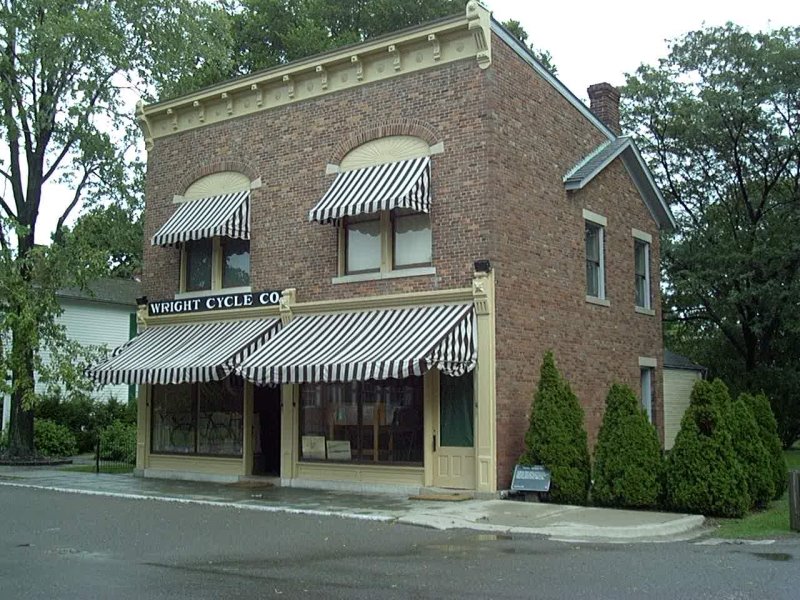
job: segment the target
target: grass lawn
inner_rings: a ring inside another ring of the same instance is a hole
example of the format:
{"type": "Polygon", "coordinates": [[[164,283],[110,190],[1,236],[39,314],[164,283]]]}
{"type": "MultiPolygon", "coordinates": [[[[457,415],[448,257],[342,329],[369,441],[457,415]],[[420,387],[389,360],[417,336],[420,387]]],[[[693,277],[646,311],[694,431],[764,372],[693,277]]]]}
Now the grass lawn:
{"type": "MultiPolygon", "coordinates": [[[[131,465],[100,465],[100,473],[115,474],[132,472],[135,468],[131,465]]],[[[74,465],[72,466],[64,467],[60,470],[68,471],[94,473],[96,469],[95,465],[74,465]]]]}
{"type": "MultiPolygon", "coordinates": [[[[788,491],[782,498],[771,503],[768,509],[753,513],[740,519],[719,519],[720,526],[716,534],[718,537],[729,538],[759,538],[794,535],[800,536],[799,532],[794,532],[789,529],[789,514],[788,491]]],[[[796,447],[785,452],[789,470],[795,469],[800,470],[800,450],[796,447]]]]}

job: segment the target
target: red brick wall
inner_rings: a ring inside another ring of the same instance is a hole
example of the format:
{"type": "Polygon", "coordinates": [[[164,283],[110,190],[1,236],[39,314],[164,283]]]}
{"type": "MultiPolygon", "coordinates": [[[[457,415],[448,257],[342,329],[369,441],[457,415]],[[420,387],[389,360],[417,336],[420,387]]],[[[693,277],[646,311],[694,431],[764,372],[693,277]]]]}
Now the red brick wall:
{"type": "MultiPolygon", "coordinates": [[[[587,428],[592,446],[602,419],[606,392],[613,381],[626,383],[639,393],[639,356],[655,357],[661,366],[660,302],[658,295],[658,231],[619,158],[579,193],[566,193],[562,180],[565,173],[605,139],[593,125],[520,59],[496,36],[493,41],[493,65],[486,74],[490,81],[492,131],[489,143],[491,195],[497,206],[496,236],[491,238],[490,255],[496,272],[498,488],[508,487],[514,464],[525,447],[523,442],[544,351],[553,349],[559,369],[566,376],[585,410],[587,428]],[[583,208],[599,213],[608,219],[605,254],[608,307],[589,304],[586,300],[583,208]],[[654,318],[634,312],[634,279],[632,226],[655,236],[651,256],[653,303],[658,312],[654,318]]],[[[655,385],[657,423],[661,418],[661,372],[658,368],[655,385]]]]}
{"type": "Polygon", "coordinates": [[[149,239],[174,211],[173,195],[182,193],[192,177],[208,174],[218,168],[233,168],[262,179],[263,186],[251,192],[251,275],[253,289],[297,288],[298,301],[307,301],[471,286],[472,262],[487,253],[486,201],[489,177],[485,158],[486,98],[484,73],[470,60],[380,82],[156,140],[149,156],[146,195],[144,289],[149,298],[169,298],[179,289],[179,250],[156,248],[149,245],[149,239]],[[308,222],[307,214],[335,178],[324,173],[328,163],[337,163],[348,150],[383,133],[418,135],[430,143],[444,142],[444,153],[432,156],[432,205],[433,259],[437,276],[429,276],[332,285],[331,278],[337,275],[337,235],[335,226],[308,222]]]}

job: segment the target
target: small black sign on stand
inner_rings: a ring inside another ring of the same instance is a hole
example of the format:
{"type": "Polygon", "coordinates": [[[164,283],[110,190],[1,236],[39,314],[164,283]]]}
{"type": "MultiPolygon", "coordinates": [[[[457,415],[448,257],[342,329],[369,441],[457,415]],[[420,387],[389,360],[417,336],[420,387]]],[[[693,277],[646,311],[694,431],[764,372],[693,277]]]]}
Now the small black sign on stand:
{"type": "Polygon", "coordinates": [[[550,471],[541,465],[527,466],[516,464],[510,489],[512,493],[520,493],[527,497],[542,494],[547,494],[550,489],[551,478],[550,471]]]}

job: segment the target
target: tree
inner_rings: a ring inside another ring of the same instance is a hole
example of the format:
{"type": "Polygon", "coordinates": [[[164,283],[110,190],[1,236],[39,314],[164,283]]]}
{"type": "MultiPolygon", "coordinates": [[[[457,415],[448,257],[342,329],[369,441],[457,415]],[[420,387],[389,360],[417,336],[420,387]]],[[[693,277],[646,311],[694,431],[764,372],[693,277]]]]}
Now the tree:
{"type": "Polygon", "coordinates": [[[570,504],[586,504],[590,483],[590,463],[583,411],[575,395],[556,367],[552,352],[546,352],[542,363],[538,388],[532,403],[529,428],[525,436],[526,449],[519,461],[524,465],[543,465],[551,472],[551,485],[550,496],[554,502],[570,504]]]}
{"type": "Polygon", "coordinates": [[[736,391],[766,392],[773,402],[783,442],[789,446],[800,434],[800,309],[800,246],[797,235],[800,217],[800,27],[751,34],[730,23],[689,33],[671,44],[670,54],[655,66],[644,65],[628,77],[623,96],[622,113],[625,127],[641,136],[640,145],[679,222],[679,230],[662,241],[662,256],[666,287],[663,297],[669,345],[691,356],[731,383],[736,391]]]}
{"type": "Polygon", "coordinates": [[[788,481],[787,464],[777,432],[777,425],[768,400],[763,394],[754,395],[743,394],[738,398],[748,406],[758,426],[758,434],[770,458],[770,472],[774,490],[773,500],[780,498],[787,489],[788,481]]]}
{"type": "Polygon", "coordinates": [[[741,397],[730,403],[728,417],[730,421],[729,425],[734,449],[745,472],[747,486],[752,508],[764,508],[775,494],[772,466],[769,454],[762,441],[758,425],[750,408],[741,397]]]}
{"type": "Polygon", "coordinates": [[[372,37],[445,16],[463,13],[465,3],[461,0],[242,0],[231,10],[234,36],[233,74],[248,73],[326,51],[341,46],[360,42],[372,37]]]}
{"type": "Polygon", "coordinates": [[[627,386],[615,383],[610,389],[595,451],[594,478],[592,497],[594,502],[601,505],[628,508],[651,508],[656,506],[661,499],[663,466],[660,444],[656,430],[639,404],[633,391],[627,386]]]}
{"type": "Polygon", "coordinates": [[[667,503],[671,509],[703,514],[709,516],[740,517],[746,513],[751,504],[745,471],[734,448],[727,413],[730,409],[730,398],[726,385],[719,380],[712,382],[701,380],[696,383],[692,391],[689,407],[684,414],[675,443],[667,458],[665,482],[667,503]]]}
{"type": "Polygon", "coordinates": [[[54,210],[53,200],[42,192],[46,183],[59,182],[73,191],[66,208],[59,214],[54,235],[56,242],[66,239],[65,223],[83,201],[90,205],[105,199],[114,202],[125,200],[131,190],[130,172],[121,158],[135,136],[131,111],[126,106],[125,90],[144,85],[144,95],[168,94],[192,84],[192,73],[198,66],[222,72],[228,68],[228,21],[225,14],[206,3],[178,0],[165,4],[156,0],[0,0],[0,132],[7,147],[0,169],[10,195],[0,200],[0,285],[4,286],[2,327],[10,339],[2,364],[12,372],[12,411],[10,427],[9,453],[19,456],[33,452],[33,377],[37,350],[43,342],[63,340],[53,319],[59,310],[53,294],[57,288],[75,284],[92,271],[93,259],[76,252],[87,248],[78,241],[68,249],[60,242],[48,248],[37,248],[34,243],[41,213],[54,210]]]}
{"type": "Polygon", "coordinates": [[[547,50],[538,49],[534,44],[527,44],[529,35],[519,21],[511,19],[502,23],[505,28],[521,42],[526,45],[535,58],[548,70],[555,75],[559,72],[554,62],[551,53],[547,50]]]}

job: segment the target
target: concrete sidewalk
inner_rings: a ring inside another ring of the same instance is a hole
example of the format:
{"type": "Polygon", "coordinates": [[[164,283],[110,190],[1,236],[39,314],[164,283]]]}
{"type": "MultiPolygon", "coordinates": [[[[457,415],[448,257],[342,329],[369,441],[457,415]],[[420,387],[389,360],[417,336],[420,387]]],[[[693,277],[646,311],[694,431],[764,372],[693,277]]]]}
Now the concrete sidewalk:
{"type": "Polygon", "coordinates": [[[466,529],[498,534],[537,534],[559,540],[628,543],[684,540],[702,535],[703,516],[654,512],[617,510],[502,500],[482,500],[472,499],[455,502],[410,499],[406,496],[380,495],[277,487],[256,480],[230,484],[205,483],[136,478],[131,475],[111,475],[74,472],[64,470],[0,466],[0,485],[144,500],[190,503],[246,510],[332,516],[424,526],[439,529],[466,529]]]}

